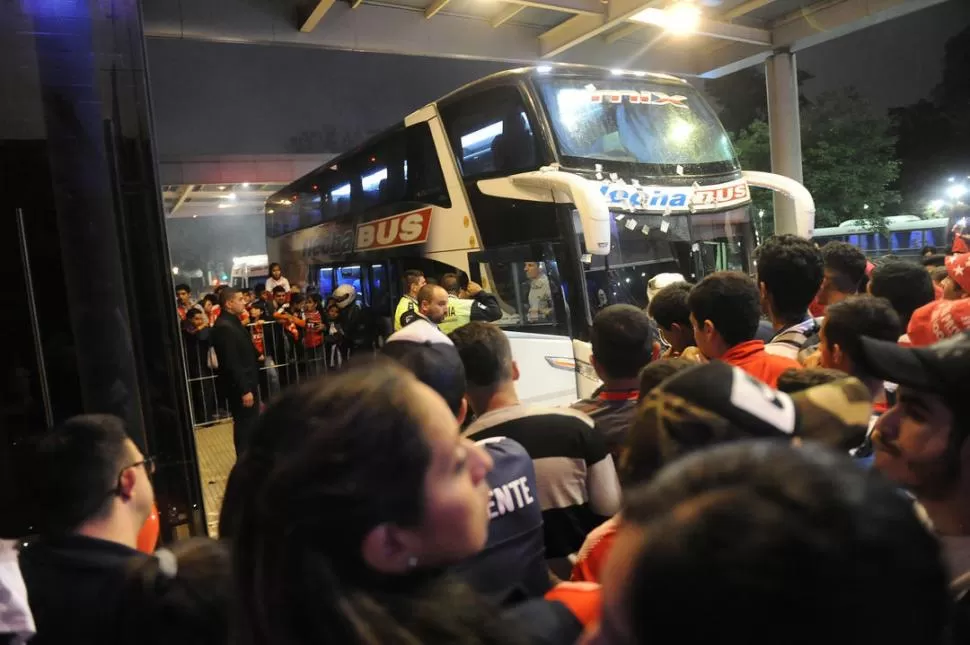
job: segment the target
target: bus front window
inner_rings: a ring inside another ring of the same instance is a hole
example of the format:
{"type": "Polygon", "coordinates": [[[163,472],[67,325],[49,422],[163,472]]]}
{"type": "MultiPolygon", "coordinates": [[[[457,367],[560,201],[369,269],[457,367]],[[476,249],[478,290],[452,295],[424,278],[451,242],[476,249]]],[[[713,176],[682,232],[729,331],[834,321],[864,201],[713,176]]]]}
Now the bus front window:
{"type": "Polygon", "coordinates": [[[549,77],[538,81],[538,86],[552,125],[563,164],[568,167],[591,168],[595,162],[624,162],[643,166],[644,174],[675,174],[678,164],[687,175],[734,172],[739,168],[735,153],[726,133],[711,109],[699,94],[688,85],[665,83],[626,77],[605,80],[568,77],[549,77]]]}
{"type": "MultiPolygon", "coordinates": [[[[591,317],[608,305],[622,303],[644,308],[647,304],[646,291],[649,280],[660,273],[679,273],[688,281],[693,282],[712,272],[726,270],[746,272],[755,243],[747,207],[719,213],[669,216],[619,213],[614,213],[611,228],[611,252],[605,256],[584,254],[584,272],[591,317]]],[[[578,232],[581,248],[585,251],[582,234],[578,232]]]]}
{"type": "Polygon", "coordinates": [[[691,216],[691,224],[692,240],[696,256],[695,271],[701,277],[715,271],[733,271],[748,272],[750,268],[750,260],[756,244],[751,221],[751,210],[748,206],[718,213],[695,214],[691,216]]]}
{"type": "MultiPolygon", "coordinates": [[[[601,309],[610,304],[623,303],[646,307],[646,286],[650,279],[659,273],[674,272],[690,277],[690,231],[687,217],[614,213],[611,225],[611,252],[605,256],[583,254],[587,295],[592,317],[601,309]]],[[[583,249],[582,234],[578,234],[583,249]]]]}

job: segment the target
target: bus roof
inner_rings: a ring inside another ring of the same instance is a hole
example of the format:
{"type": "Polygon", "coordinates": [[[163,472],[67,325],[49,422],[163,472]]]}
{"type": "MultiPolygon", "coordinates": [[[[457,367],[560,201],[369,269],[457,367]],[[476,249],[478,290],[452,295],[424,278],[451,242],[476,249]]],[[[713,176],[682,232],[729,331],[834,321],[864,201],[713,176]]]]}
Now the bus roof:
{"type": "Polygon", "coordinates": [[[657,81],[672,83],[683,85],[689,85],[686,80],[664,73],[630,70],[612,69],[594,66],[578,64],[550,64],[517,68],[494,73],[466,84],[430,103],[411,114],[416,114],[427,107],[449,99],[479,86],[488,86],[504,80],[516,77],[587,77],[592,76],[613,78],[645,78],[657,81]]]}
{"type": "MultiPolygon", "coordinates": [[[[887,223],[887,230],[891,232],[900,231],[918,230],[932,228],[946,228],[948,225],[948,218],[937,218],[933,219],[916,219],[911,221],[895,222],[891,222],[887,223]]],[[[820,237],[835,236],[858,233],[872,233],[877,231],[870,227],[859,225],[844,226],[849,222],[844,222],[840,225],[835,227],[817,228],[813,233],[813,237],[820,237]]]]}
{"type": "Polygon", "coordinates": [[[644,79],[690,87],[689,83],[685,80],[669,74],[636,70],[624,70],[577,64],[551,64],[525,67],[502,71],[480,78],[457,89],[416,110],[397,123],[373,135],[359,144],[330,159],[311,171],[291,181],[286,186],[267,198],[266,203],[279,203],[295,190],[296,184],[309,179],[329,167],[338,165],[344,160],[356,154],[392,133],[403,128],[408,121],[414,119],[421,120],[419,115],[429,108],[475,88],[501,84],[510,79],[532,77],[599,77],[615,79],[623,78],[644,79]]]}

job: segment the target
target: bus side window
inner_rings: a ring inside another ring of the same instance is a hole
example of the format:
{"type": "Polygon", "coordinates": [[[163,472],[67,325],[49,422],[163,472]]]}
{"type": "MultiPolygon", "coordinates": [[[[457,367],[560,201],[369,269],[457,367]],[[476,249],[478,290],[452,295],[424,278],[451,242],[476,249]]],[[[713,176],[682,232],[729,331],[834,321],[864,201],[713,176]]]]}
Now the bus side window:
{"type": "Polygon", "coordinates": [[[406,200],[432,204],[450,208],[451,202],[445,187],[442,171],[433,139],[427,123],[418,123],[407,128],[406,156],[403,161],[403,170],[406,187],[406,200]]]}
{"type": "Polygon", "coordinates": [[[513,87],[499,87],[483,91],[471,97],[445,105],[440,111],[463,176],[467,178],[494,173],[509,173],[535,169],[537,165],[537,150],[533,127],[528,118],[523,101],[517,89],[513,87]]]}
{"type": "Polygon", "coordinates": [[[922,247],[923,241],[922,231],[915,230],[910,233],[910,241],[909,248],[914,249],[919,249],[922,247]]]}

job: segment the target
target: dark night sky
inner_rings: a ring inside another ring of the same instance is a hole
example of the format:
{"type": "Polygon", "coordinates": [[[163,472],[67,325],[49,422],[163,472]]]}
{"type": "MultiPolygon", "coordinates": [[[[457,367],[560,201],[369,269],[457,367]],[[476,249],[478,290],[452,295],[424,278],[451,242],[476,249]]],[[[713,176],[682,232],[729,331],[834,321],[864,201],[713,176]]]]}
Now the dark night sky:
{"type": "Polygon", "coordinates": [[[871,27],[798,53],[798,66],[816,76],[803,87],[809,99],[819,92],[853,85],[880,110],[913,103],[929,96],[933,88],[941,80],[943,49],[946,40],[970,24],[970,0],[950,0],[939,5],[871,27]]]}

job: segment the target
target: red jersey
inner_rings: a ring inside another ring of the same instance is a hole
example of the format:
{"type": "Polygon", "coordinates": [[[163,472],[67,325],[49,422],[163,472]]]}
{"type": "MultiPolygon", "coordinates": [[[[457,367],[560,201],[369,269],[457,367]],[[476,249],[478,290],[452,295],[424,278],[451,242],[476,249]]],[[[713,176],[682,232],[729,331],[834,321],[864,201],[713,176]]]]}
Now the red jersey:
{"type": "Polygon", "coordinates": [[[323,334],[323,323],[321,314],[318,310],[311,312],[304,312],[304,318],[306,322],[304,342],[305,347],[310,348],[316,348],[322,346],[324,341],[323,334]]]}
{"type": "Polygon", "coordinates": [[[264,321],[258,320],[250,325],[250,328],[254,345],[261,356],[265,355],[264,334],[264,321]]]}
{"type": "Polygon", "coordinates": [[[590,532],[586,538],[579,552],[571,573],[570,581],[577,582],[601,582],[601,576],[603,568],[611,550],[619,525],[619,516],[614,516],[590,532]]]}
{"type": "Polygon", "coordinates": [[[595,583],[583,582],[560,582],[543,596],[548,601],[559,602],[567,607],[576,619],[585,627],[598,623],[600,619],[602,603],[601,596],[601,586],[595,583]]]}
{"type": "Polygon", "coordinates": [[[735,345],[719,358],[724,362],[738,367],[757,379],[765,383],[771,387],[776,389],[778,377],[785,371],[790,368],[802,369],[802,365],[795,360],[767,353],[764,348],[764,342],[759,340],[752,340],[735,345]]]}
{"type": "Polygon", "coordinates": [[[221,313],[221,307],[218,305],[213,306],[208,315],[209,319],[209,323],[210,327],[215,325],[216,320],[217,320],[221,313]]]}
{"type": "Polygon", "coordinates": [[[965,240],[961,234],[956,234],[952,246],[952,253],[965,253],[970,252],[970,248],[965,240]]]}

